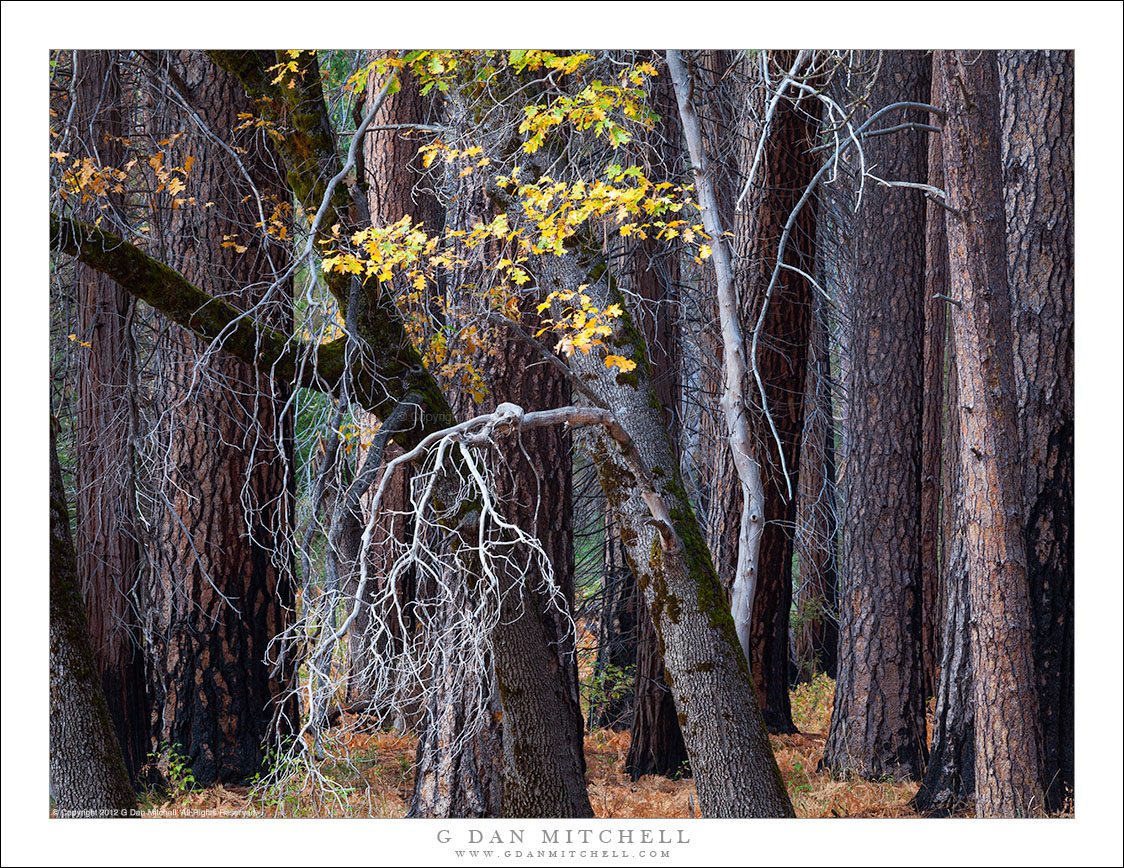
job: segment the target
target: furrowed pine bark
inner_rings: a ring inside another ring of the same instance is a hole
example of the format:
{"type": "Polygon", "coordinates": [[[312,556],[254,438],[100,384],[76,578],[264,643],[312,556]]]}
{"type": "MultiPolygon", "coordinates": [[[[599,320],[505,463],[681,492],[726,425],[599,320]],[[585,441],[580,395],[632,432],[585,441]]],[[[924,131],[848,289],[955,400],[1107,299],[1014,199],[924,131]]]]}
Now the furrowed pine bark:
{"type": "Polygon", "coordinates": [[[948,203],[955,213],[946,214],[952,295],[961,305],[951,314],[955,333],[961,441],[960,467],[966,490],[966,532],[969,596],[972,609],[971,650],[975,700],[976,810],[979,817],[1038,816],[1044,811],[1040,774],[1040,738],[1032,637],[1032,613],[1027,582],[1025,529],[1020,519],[1025,484],[1018,464],[1015,367],[1010,340],[1011,318],[1000,138],[999,81],[995,52],[939,52],[936,58],[947,76],[948,118],[944,135],[944,163],[948,203]]]}
{"type": "MultiPolygon", "coordinates": [[[[166,335],[160,397],[166,426],[161,433],[160,455],[166,462],[166,483],[154,490],[157,536],[146,610],[154,748],[186,755],[197,784],[243,784],[261,770],[271,722],[280,715],[295,723],[295,708],[283,701],[289,674],[267,662],[267,646],[283,629],[293,606],[293,572],[286,540],[291,536],[293,467],[290,420],[280,414],[289,388],[222,353],[208,358],[208,344],[174,326],[166,335]]],[[[213,208],[183,206],[157,216],[155,233],[166,261],[194,285],[243,309],[256,307],[256,318],[286,333],[292,329],[287,282],[267,297],[261,293],[274,279],[285,248],[249,229],[261,221],[254,196],[229,180],[240,176],[231,156],[198,130],[166,95],[155,93],[151,110],[169,133],[184,131],[175,144],[196,161],[189,178],[198,202],[216,202],[213,208]],[[226,241],[237,235],[242,252],[226,241]]],[[[256,111],[236,80],[196,52],[160,55],[159,67],[214,134],[228,139],[240,122],[239,113],[256,111]]],[[[289,197],[280,178],[271,173],[272,150],[261,141],[245,140],[243,156],[267,215],[289,197]]]]}
{"type": "MultiPolygon", "coordinates": [[[[939,526],[930,534],[938,539],[939,551],[929,554],[924,546],[925,531],[923,527],[923,580],[938,583],[935,595],[940,601],[938,636],[940,641],[936,669],[936,699],[929,758],[920,787],[911,804],[920,813],[943,817],[971,807],[974,796],[975,757],[973,684],[970,663],[970,606],[967,579],[964,488],[960,470],[959,427],[954,338],[949,332],[948,311],[956,312],[949,299],[948,256],[944,209],[930,201],[926,225],[926,376],[927,380],[925,434],[929,446],[940,443],[939,477],[940,497],[939,526]],[[940,384],[940,409],[932,410],[930,390],[934,379],[940,384]],[[928,354],[939,344],[941,348],[940,366],[934,377],[928,366],[934,362],[928,354]],[[934,424],[939,427],[935,435],[928,430],[934,424]],[[929,307],[930,303],[942,305],[939,311],[929,307]],[[939,326],[942,336],[930,334],[939,326]],[[929,557],[940,563],[928,564],[929,557]],[[927,567],[935,574],[924,574],[927,567]]],[[[940,135],[930,135],[929,185],[944,190],[942,143],[940,135]]],[[[933,65],[931,104],[945,105],[943,69],[933,65]]],[[[923,521],[937,519],[923,509],[923,521]]]]}
{"type": "MultiPolygon", "coordinates": [[[[941,653],[929,759],[919,789],[911,804],[920,813],[932,816],[946,816],[959,813],[973,806],[975,787],[975,766],[974,707],[970,633],[971,611],[968,582],[965,491],[960,470],[960,440],[954,340],[949,334],[944,364],[944,400],[941,479],[940,574],[942,606],[940,627],[941,653]]],[[[933,264],[933,271],[947,275],[947,250],[943,238],[943,214],[935,237],[930,236],[929,252],[946,258],[944,268],[933,264]]],[[[934,98],[940,72],[934,69],[934,98]]],[[[942,295],[947,295],[947,286],[938,287],[942,295]]]]}
{"type": "MultiPolygon", "coordinates": [[[[866,178],[863,205],[854,217],[852,267],[845,313],[849,328],[848,350],[851,362],[847,394],[847,470],[843,482],[840,657],[832,720],[821,766],[840,776],[913,780],[920,778],[926,759],[925,705],[922,690],[920,561],[922,382],[925,252],[925,200],[919,190],[886,188],[866,178]]],[[[930,62],[922,52],[887,51],[869,99],[877,107],[901,101],[924,102],[930,92],[930,62]]],[[[918,132],[908,130],[867,139],[864,143],[866,165],[888,180],[920,181],[926,177],[927,143],[918,132]]]]}
{"type": "Polygon", "coordinates": [[[50,692],[50,790],[60,816],[121,817],[136,807],[136,799],[112,725],[90,641],[65,496],[56,443],[56,421],[50,420],[50,592],[49,596],[50,692]]]}
{"type": "Polygon", "coordinates": [[[1073,53],[1069,51],[1001,51],[998,56],[1001,96],[1002,155],[1017,404],[1017,424],[1023,474],[1023,515],[1043,756],[1042,781],[1048,811],[1061,809],[1074,783],[1074,399],[1073,186],[1074,172],[1073,53]]]}
{"type": "MultiPolygon", "coordinates": [[[[136,781],[149,753],[149,710],[145,682],[140,606],[142,549],[137,518],[136,461],[135,349],[131,332],[134,298],[107,276],[88,266],[78,265],[78,335],[86,345],[78,380],[76,503],[76,546],[91,640],[110,714],[130,778],[136,781]]],[[[123,163],[125,124],[122,88],[114,51],[74,51],[76,112],[75,125],[97,165],[116,168],[123,163]]],[[[108,199],[114,208],[120,207],[120,196],[108,199]]]]}
{"type": "MultiPolygon", "coordinates": [[[[944,209],[937,201],[926,199],[925,231],[924,330],[920,538],[922,614],[921,618],[922,646],[923,696],[936,697],[939,689],[942,605],[941,524],[942,467],[948,460],[943,452],[945,399],[948,266],[944,209]]],[[[945,189],[940,135],[930,134],[928,145],[928,185],[940,190],[945,189]]],[[[937,77],[932,74],[930,104],[941,105],[937,77]]]]}

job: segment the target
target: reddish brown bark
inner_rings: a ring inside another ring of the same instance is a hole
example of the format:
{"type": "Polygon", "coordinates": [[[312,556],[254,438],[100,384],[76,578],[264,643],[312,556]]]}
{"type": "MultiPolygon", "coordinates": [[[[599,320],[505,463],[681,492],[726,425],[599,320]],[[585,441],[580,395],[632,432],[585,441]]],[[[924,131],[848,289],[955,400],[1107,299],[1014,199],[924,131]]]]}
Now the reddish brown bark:
{"type": "MultiPolygon", "coordinates": [[[[755,359],[776,434],[772,432],[757,388],[750,388],[754,428],[765,485],[765,518],[751,628],[750,661],[767,726],[774,732],[794,732],[789,697],[789,624],[792,593],[792,554],[804,413],[803,397],[811,319],[811,288],[805,278],[786,269],[780,275],[768,305],[755,359]]],[[[818,124],[809,107],[794,108],[783,100],[773,119],[761,167],[760,188],[751,192],[734,222],[740,296],[744,303],[743,320],[747,325],[747,342],[765,301],[764,295],[776,263],[783,226],[819,166],[811,151],[818,124]]],[[[787,243],[783,261],[813,274],[816,209],[811,202],[802,209],[787,243]]],[[[760,130],[742,129],[742,171],[747,172],[760,130]]],[[[796,55],[781,51],[775,62],[788,69],[796,55]]],[[[740,511],[740,493],[731,523],[736,525],[740,511]]]]}
{"type": "MultiPolygon", "coordinates": [[[[277,705],[287,685],[287,674],[266,662],[268,643],[284,629],[293,601],[292,571],[286,546],[292,523],[292,465],[290,421],[280,415],[286,389],[225,354],[207,355],[207,345],[178,327],[170,327],[164,346],[160,395],[164,422],[158,456],[166,462],[154,494],[157,529],[153,574],[148,584],[147,630],[152,642],[149,661],[154,743],[187,756],[197,784],[242,783],[260,770],[271,720],[283,710],[291,717],[296,709],[277,705]]],[[[240,174],[230,155],[197,129],[159,86],[150,107],[157,134],[184,132],[165,159],[168,165],[182,165],[190,154],[196,160],[187,180],[199,206],[177,208],[156,215],[156,234],[164,248],[162,258],[194,284],[241,307],[257,306],[257,319],[284,329],[292,328],[288,285],[272,286],[275,264],[284,261],[283,248],[261,238],[256,197],[230,180],[240,174]],[[223,242],[236,235],[244,251],[223,242]]],[[[256,111],[237,81],[197,52],[160,55],[156,61],[166,78],[217,136],[229,140],[242,112],[256,111]]],[[[276,159],[267,143],[245,132],[235,140],[247,151],[240,158],[253,178],[267,218],[289,195],[276,171],[276,159]]]]}
{"type": "Polygon", "coordinates": [[[1018,462],[1015,366],[1010,342],[1011,316],[1000,147],[999,82],[995,52],[939,52],[936,59],[947,77],[948,116],[944,137],[944,163],[949,206],[956,212],[946,216],[952,293],[961,305],[952,316],[956,345],[961,443],[960,467],[965,488],[969,599],[972,607],[971,649],[975,705],[976,803],[978,816],[1036,816],[1045,807],[1039,775],[1039,725],[1032,638],[1032,614],[1028,588],[1024,528],[1020,518],[1024,482],[1018,462]]]}
{"type": "MultiPolygon", "coordinates": [[[[78,264],[78,334],[84,345],[78,379],[78,411],[76,419],[76,546],[92,646],[114,730],[121,745],[129,775],[135,781],[149,751],[148,714],[139,608],[142,554],[137,517],[135,436],[136,432],[136,362],[131,327],[134,299],[111,279],[89,267],[78,264]]],[[[126,106],[114,52],[77,50],[74,54],[76,112],[75,127],[95,164],[114,169],[123,164],[126,106]]],[[[108,204],[120,208],[120,196],[111,196],[108,204]]]]}

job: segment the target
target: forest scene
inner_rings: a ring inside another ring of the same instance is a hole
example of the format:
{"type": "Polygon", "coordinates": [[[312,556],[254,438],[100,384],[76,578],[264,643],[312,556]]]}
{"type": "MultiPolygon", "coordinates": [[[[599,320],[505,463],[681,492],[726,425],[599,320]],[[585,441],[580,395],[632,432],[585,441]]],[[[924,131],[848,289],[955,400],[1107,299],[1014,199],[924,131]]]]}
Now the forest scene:
{"type": "Polygon", "coordinates": [[[1081,816],[1075,771],[1074,50],[551,49],[51,50],[49,71],[50,815],[308,818],[1057,818],[1081,816]]]}

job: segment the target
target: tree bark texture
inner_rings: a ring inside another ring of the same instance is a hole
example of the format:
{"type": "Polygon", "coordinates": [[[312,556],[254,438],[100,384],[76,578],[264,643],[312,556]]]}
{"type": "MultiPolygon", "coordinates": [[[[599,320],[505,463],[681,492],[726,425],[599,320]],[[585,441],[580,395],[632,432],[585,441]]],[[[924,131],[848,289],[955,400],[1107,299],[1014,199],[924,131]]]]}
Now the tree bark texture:
{"type": "Polygon", "coordinates": [[[997,53],[1001,90],[1001,136],[1017,404],[1017,423],[1023,478],[1023,516],[1043,754],[1042,783],[1049,811],[1060,809],[1074,785],[1074,397],[1073,188],[1074,172],[1073,53],[1068,51],[1005,51],[997,53]]]}
{"type": "MultiPolygon", "coordinates": [[[[92,646],[111,718],[131,778],[136,781],[149,751],[149,712],[145,680],[140,605],[140,584],[143,565],[136,490],[136,353],[131,331],[135,301],[115,281],[92,268],[78,264],[78,336],[88,347],[82,354],[78,382],[76,505],[75,541],[92,646]]],[[[124,96],[113,51],[75,51],[76,127],[96,164],[117,169],[123,162],[122,138],[126,137],[124,96]]],[[[119,208],[119,197],[112,197],[110,204],[119,208]]]]}
{"type": "MultiPolygon", "coordinates": [[[[919,779],[927,756],[921,664],[921,584],[920,562],[922,374],[924,321],[925,203],[920,191],[881,187],[867,177],[864,199],[853,226],[853,269],[847,301],[848,349],[852,364],[847,388],[847,471],[844,478],[840,620],[840,659],[831,726],[822,764],[837,774],[868,778],[919,779]]],[[[922,52],[887,51],[869,100],[877,107],[900,101],[925,102],[929,93],[929,61],[922,52]]],[[[864,144],[866,164],[888,180],[920,181],[926,177],[927,143],[918,132],[906,131],[868,139],[864,144]]]]}
{"type": "MultiPolygon", "coordinates": [[[[747,196],[733,222],[739,289],[748,341],[766,304],[755,360],[776,434],[771,429],[757,384],[750,390],[753,429],[765,484],[765,510],[757,592],[754,599],[750,644],[751,670],[761,698],[766,723],[773,732],[795,732],[789,698],[789,626],[792,597],[792,559],[802,435],[804,426],[804,394],[811,321],[811,287],[803,276],[788,270],[781,271],[770,300],[764,298],[773,272],[785,223],[819,167],[812,151],[819,123],[810,104],[796,108],[782,99],[773,118],[759,173],[760,182],[747,196]]],[[[812,201],[801,210],[783,253],[783,261],[811,275],[815,268],[816,208],[812,201]]],[[[748,173],[762,128],[760,119],[743,110],[738,134],[741,172],[748,173]]],[[[787,69],[796,61],[793,52],[778,52],[776,64],[787,69]]]]}
{"type": "MultiPolygon", "coordinates": [[[[175,326],[168,328],[160,399],[166,424],[158,447],[167,472],[154,493],[158,538],[146,609],[154,743],[188,757],[197,784],[242,784],[260,770],[271,721],[283,712],[294,723],[295,707],[280,704],[288,676],[266,661],[268,643],[283,630],[293,604],[292,566],[288,543],[292,530],[292,450],[290,420],[280,415],[287,388],[226,355],[209,355],[207,344],[175,326]]],[[[187,179],[199,205],[166,211],[157,226],[165,261],[203,289],[244,309],[256,305],[257,318],[286,331],[292,329],[287,283],[264,295],[284,257],[284,247],[261,239],[256,199],[250,190],[229,182],[241,175],[231,156],[198,131],[166,95],[156,95],[153,116],[184,134],[166,162],[190,155],[196,159],[187,179]],[[244,250],[227,243],[233,235],[244,250]]],[[[196,52],[160,55],[177,90],[218,137],[229,141],[242,113],[258,111],[234,78],[196,52]]],[[[254,181],[266,218],[289,197],[278,173],[272,147],[247,135],[241,160],[254,181]]]]}
{"type": "Polygon", "coordinates": [[[1000,86],[995,52],[938,52],[937,60],[947,78],[948,114],[944,136],[944,164],[949,206],[957,212],[946,215],[952,292],[961,307],[952,315],[956,346],[961,442],[960,465],[965,484],[969,597],[972,609],[971,656],[974,679],[977,816],[985,817],[1037,816],[1045,808],[1040,778],[1040,739],[1032,638],[1032,612],[1027,581],[1025,528],[1020,518],[1025,483],[1018,463],[1015,366],[1010,341],[1011,318],[1000,140],[1000,86]]]}
{"type": "MultiPolygon", "coordinates": [[[[920,537],[922,614],[921,619],[922,647],[923,695],[927,698],[937,696],[941,655],[942,571],[940,560],[942,467],[946,459],[943,453],[945,399],[948,274],[948,259],[945,229],[945,209],[930,198],[926,201],[925,234],[924,327],[920,537]]],[[[940,135],[930,134],[928,146],[928,185],[941,190],[945,189],[940,135]]],[[[942,106],[936,75],[932,75],[930,104],[942,106]]]]}
{"type": "Polygon", "coordinates": [[[76,554],[72,538],[56,443],[55,422],[52,418],[50,433],[50,592],[49,596],[50,694],[50,791],[60,815],[70,811],[79,816],[108,817],[123,816],[136,807],[136,800],[110,717],[89,637],[86,612],[82,599],[76,554]]]}
{"type": "MultiPolygon", "coordinates": [[[[599,355],[575,353],[570,360],[572,370],[591,387],[626,429],[651,479],[639,479],[618,443],[601,432],[593,438],[591,452],[612,511],[619,522],[626,553],[650,611],[684,737],[703,812],[707,816],[793,816],[793,811],[766,737],[763,720],[721,583],[715,573],[697,520],[685,496],[660,406],[651,385],[643,336],[627,315],[607,342],[612,351],[637,361],[637,370],[624,374],[606,368],[599,355]],[[657,493],[674,524],[660,533],[654,525],[645,494],[657,493]]],[[[588,285],[586,292],[599,309],[624,301],[598,262],[584,262],[578,252],[543,259],[540,280],[545,291],[588,285]]]]}
{"type": "MultiPolygon", "coordinates": [[[[919,813],[935,816],[957,814],[972,806],[975,792],[975,720],[970,634],[971,610],[968,581],[965,492],[960,470],[960,439],[954,341],[950,334],[943,369],[944,395],[941,480],[940,573],[942,608],[940,627],[941,651],[929,760],[920,786],[912,804],[919,813]]],[[[938,228],[930,238],[929,252],[947,258],[947,249],[943,239],[943,213],[938,228]]],[[[934,69],[934,105],[942,105],[937,92],[941,70],[934,69]]],[[[934,262],[929,266],[930,273],[947,272],[947,265],[943,267],[934,262]]],[[[933,287],[946,295],[948,287],[933,287]]]]}

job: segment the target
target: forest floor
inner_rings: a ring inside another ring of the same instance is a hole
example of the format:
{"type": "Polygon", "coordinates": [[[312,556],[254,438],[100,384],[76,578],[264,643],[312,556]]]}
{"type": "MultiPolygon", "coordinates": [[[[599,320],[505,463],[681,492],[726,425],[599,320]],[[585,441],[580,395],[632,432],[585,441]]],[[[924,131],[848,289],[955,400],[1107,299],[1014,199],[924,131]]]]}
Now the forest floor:
{"type": "MultiPolygon", "coordinates": [[[[271,805],[252,799],[248,788],[215,787],[182,793],[175,798],[147,797],[148,816],[213,817],[275,816],[404,817],[410,795],[416,739],[379,731],[368,735],[357,734],[350,737],[351,766],[330,774],[347,788],[343,802],[332,800],[326,803],[308,793],[288,793],[271,805]]],[[[834,683],[823,675],[791,691],[793,715],[799,734],[769,736],[798,817],[916,817],[909,804],[918,784],[889,781],[838,780],[817,771],[830,721],[834,683]]],[[[623,769],[629,746],[628,731],[596,730],[586,735],[587,782],[593,809],[597,818],[685,818],[699,815],[697,796],[692,780],[647,776],[634,783],[623,769]]]]}

